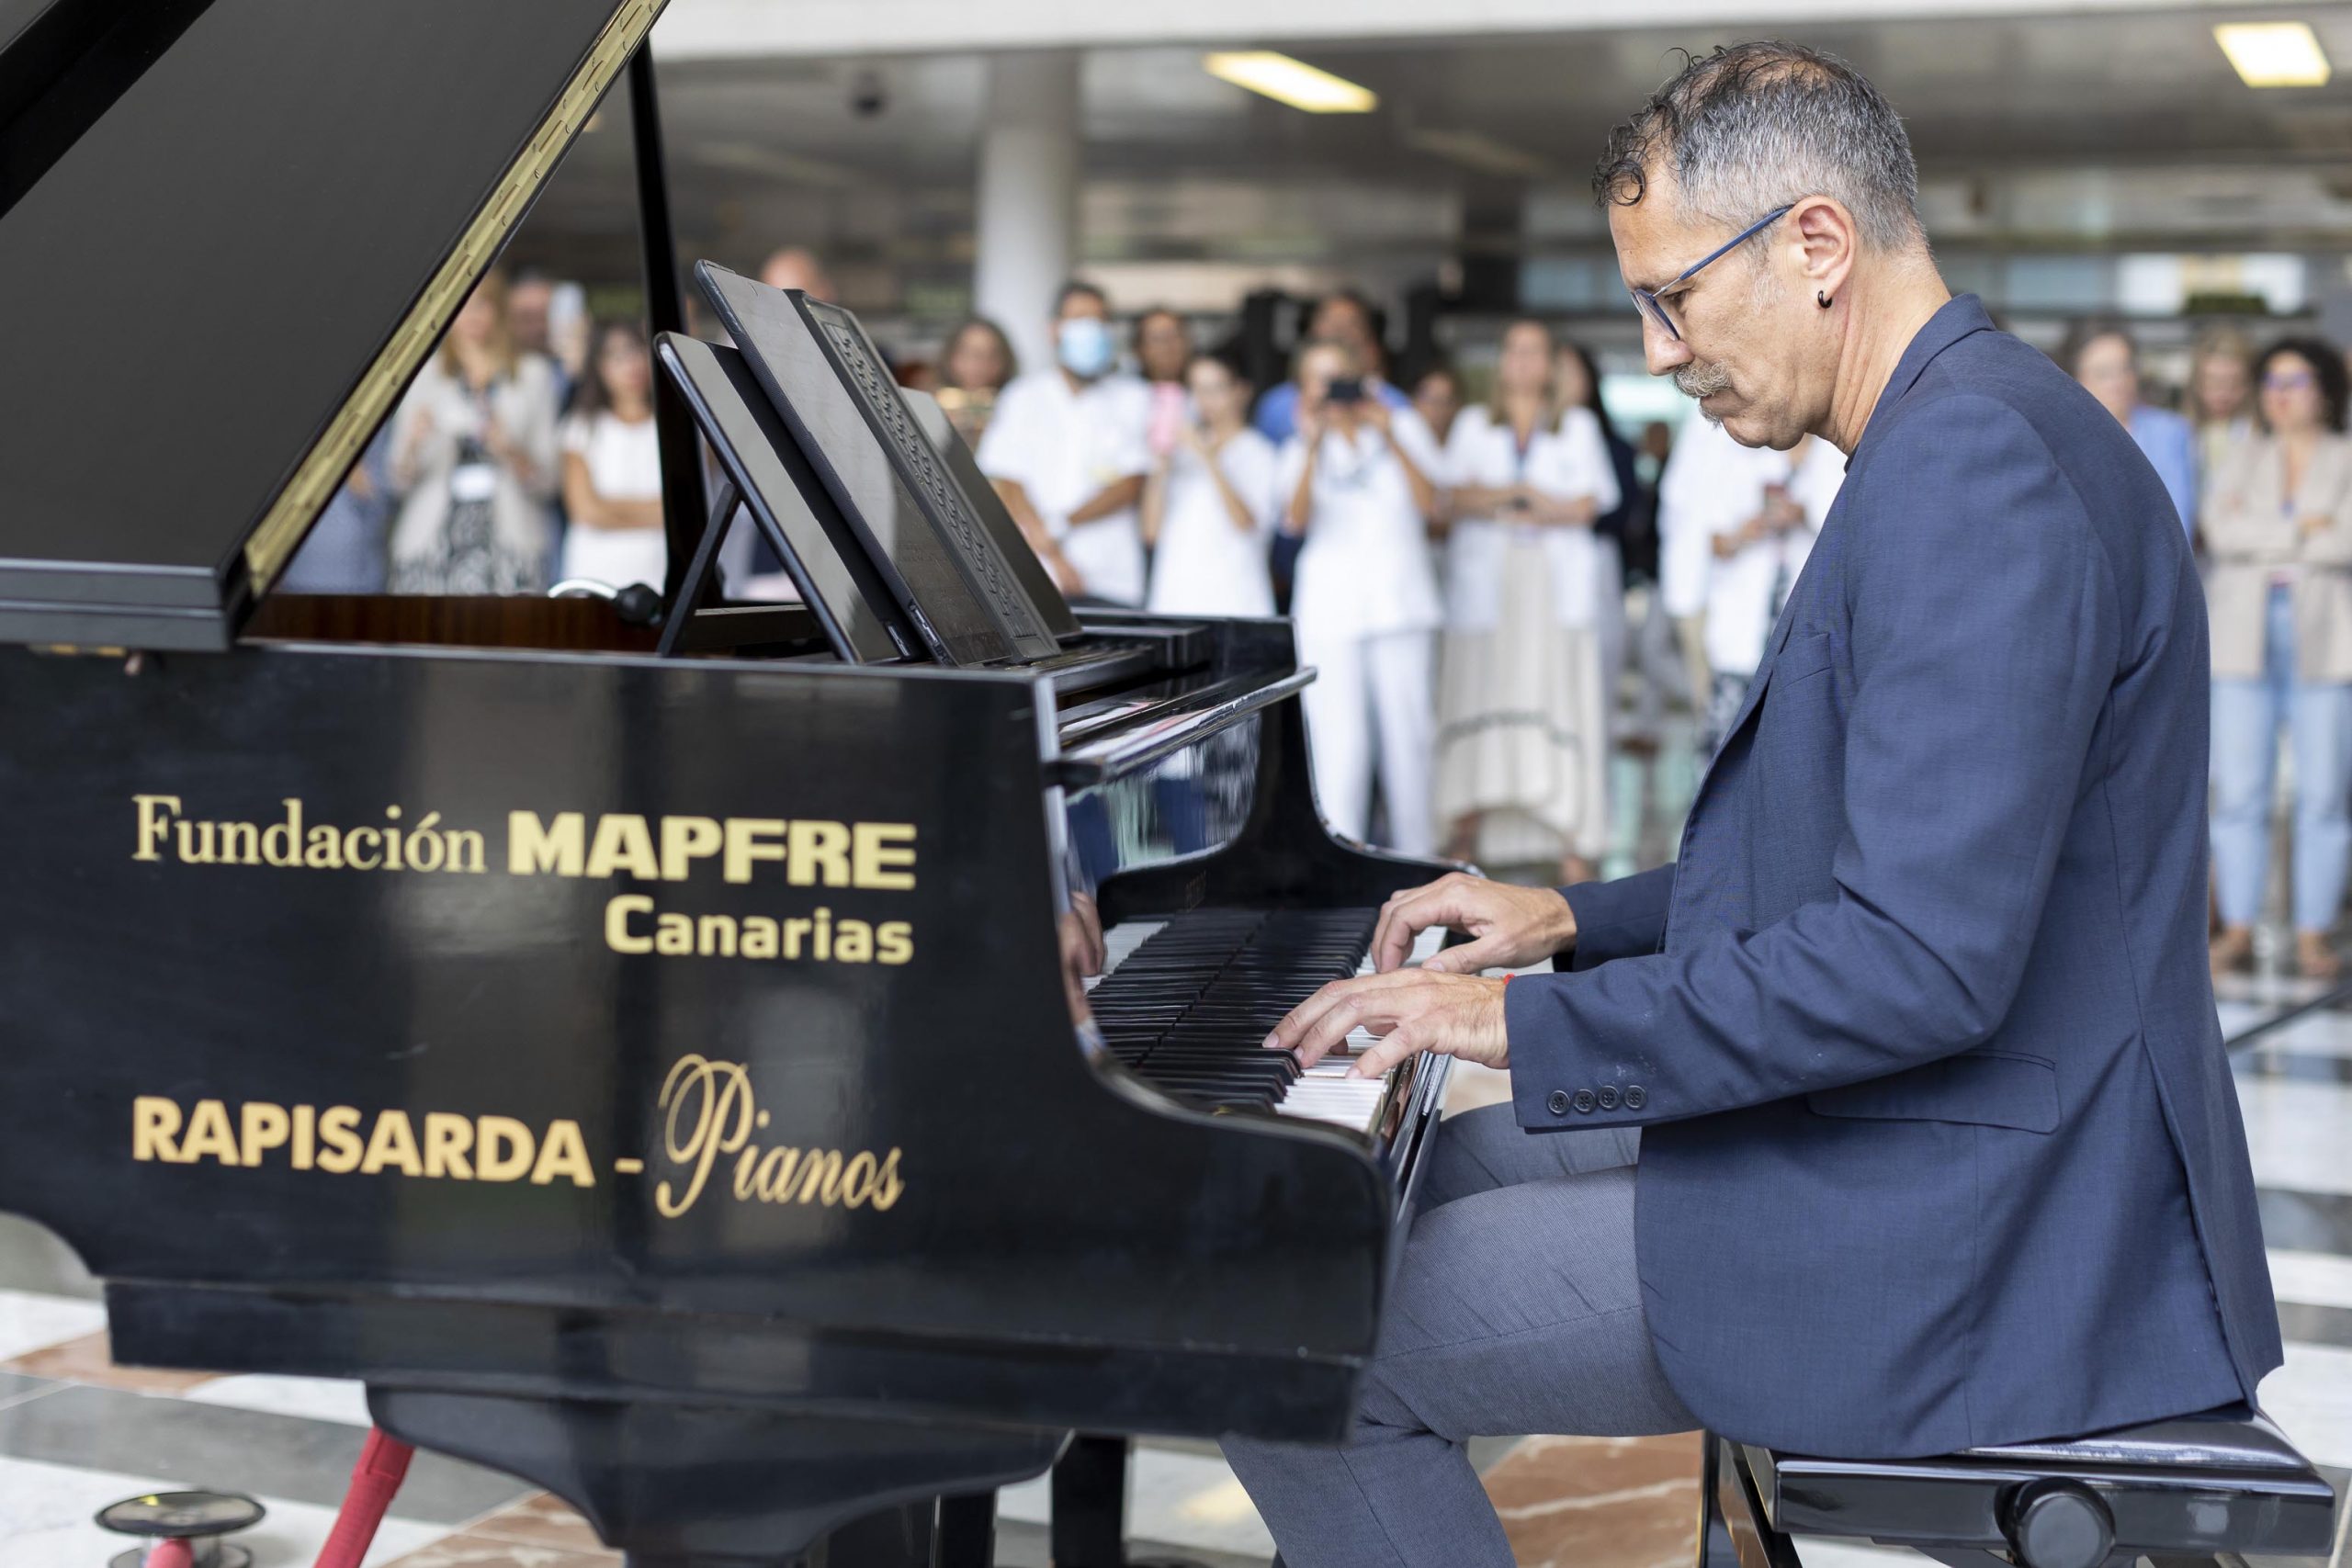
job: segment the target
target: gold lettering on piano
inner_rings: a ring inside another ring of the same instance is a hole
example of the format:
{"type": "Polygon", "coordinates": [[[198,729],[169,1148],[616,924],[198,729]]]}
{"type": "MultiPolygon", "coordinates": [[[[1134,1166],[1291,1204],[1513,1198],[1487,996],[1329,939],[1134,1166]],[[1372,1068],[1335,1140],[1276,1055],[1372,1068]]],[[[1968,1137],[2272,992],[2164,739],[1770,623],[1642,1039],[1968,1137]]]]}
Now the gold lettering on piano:
{"type": "Polygon", "coordinates": [[[180,795],[135,795],[135,861],[322,870],[352,869],[481,874],[487,870],[484,835],[478,830],[445,828],[437,810],[406,823],[401,807],[387,806],[383,824],[348,827],[307,822],[303,802],[291,796],[282,801],[283,816],[272,823],[192,820],[186,818],[180,795]]]}
{"type": "Polygon", "coordinates": [[[767,1123],[744,1066],[689,1054],[673,1065],[662,1088],[659,1103],[663,1114],[662,1153],[676,1175],[660,1181],[653,1191],[658,1213],[672,1219],[686,1213],[701,1199],[722,1158],[732,1164],[731,1191],[737,1201],[889,1210],[902,1194],[899,1148],[883,1153],[761,1145],[752,1140],[754,1132],[767,1123]]]}
{"type": "Polygon", "coordinates": [[[759,863],[782,864],[786,884],[909,892],[915,887],[915,824],[807,818],[792,819],[603,814],[592,827],[584,812],[560,812],[548,820],[527,809],[508,813],[508,870],[511,874],[606,879],[622,874],[640,881],[686,882],[698,862],[716,860],[725,883],[749,885],[759,863]]]}
{"type": "Polygon", "coordinates": [[[831,908],[820,905],[809,916],[780,919],[761,915],[691,914],[659,910],[652,897],[625,893],[607,901],[604,922],[605,940],[614,953],[635,955],[723,957],[897,965],[910,962],[914,953],[912,923],[902,920],[876,923],[851,917],[836,917],[831,908]]]}
{"type": "Polygon", "coordinates": [[[382,1110],[370,1122],[359,1109],[245,1101],[234,1112],[220,1099],[203,1099],[186,1108],[169,1096],[139,1096],[132,1102],[131,1157],[136,1161],[190,1165],[208,1161],[232,1168],[262,1168],[282,1163],[289,1169],[500,1183],[525,1181],[545,1187],[563,1180],[583,1189],[596,1185],[583,1134],[575,1121],[556,1118],[540,1130],[509,1116],[426,1112],[417,1119],[401,1108],[382,1110]]]}

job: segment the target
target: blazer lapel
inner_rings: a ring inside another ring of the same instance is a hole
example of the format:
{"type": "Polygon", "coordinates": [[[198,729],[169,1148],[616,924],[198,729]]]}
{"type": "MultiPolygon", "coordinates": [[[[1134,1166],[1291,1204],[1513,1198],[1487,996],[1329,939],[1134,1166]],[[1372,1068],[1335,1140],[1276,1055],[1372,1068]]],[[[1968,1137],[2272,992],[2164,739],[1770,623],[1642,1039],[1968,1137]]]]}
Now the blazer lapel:
{"type": "Polygon", "coordinates": [[[1751,721],[1770,680],[1780,654],[1789,637],[1793,620],[1792,612],[1799,594],[1792,587],[1770,634],[1768,649],[1732,721],[1727,727],[1693,794],[1689,817],[1695,818],[1707,796],[1709,785],[1715,775],[1717,763],[1735,739],[1751,721]]]}

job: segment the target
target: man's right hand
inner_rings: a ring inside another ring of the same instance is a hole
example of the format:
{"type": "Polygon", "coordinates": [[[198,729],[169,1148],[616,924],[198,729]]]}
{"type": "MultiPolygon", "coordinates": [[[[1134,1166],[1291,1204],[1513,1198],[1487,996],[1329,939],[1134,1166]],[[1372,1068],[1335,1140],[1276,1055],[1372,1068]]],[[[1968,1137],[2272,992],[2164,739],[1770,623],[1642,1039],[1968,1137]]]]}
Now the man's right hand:
{"type": "Polygon", "coordinates": [[[1487,967],[1521,968],[1566,950],[1575,940],[1577,921],[1564,897],[1555,889],[1505,884],[1453,872],[1436,881],[1393,895],[1383,907],[1372,945],[1372,956],[1379,973],[1396,969],[1409,954],[1417,936],[1430,927],[1444,927],[1470,935],[1474,940],[1430,957],[1422,967],[1457,974],[1476,974],[1487,967]]]}

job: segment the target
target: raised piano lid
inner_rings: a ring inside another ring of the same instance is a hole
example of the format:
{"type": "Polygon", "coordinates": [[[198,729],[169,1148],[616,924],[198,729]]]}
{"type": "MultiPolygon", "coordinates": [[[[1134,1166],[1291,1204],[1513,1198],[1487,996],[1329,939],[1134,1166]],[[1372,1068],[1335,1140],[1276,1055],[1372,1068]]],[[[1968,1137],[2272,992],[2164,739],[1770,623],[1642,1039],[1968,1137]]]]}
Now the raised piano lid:
{"type": "MultiPolygon", "coordinates": [[[[140,70],[10,206],[6,176],[40,107],[0,126],[0,298],[11,300],[9,372],[0,391],[0,640],[170,649],[224,649],[252,602],[274,578],[662,9],[662,0],[536,0],[529,6],[483,6],[469,0],[141,0],[114,9],[130,21],[194,10],[193,19],[140,70]]],[[[20,42],[72,1],[0,0],[0,42],[20,42]]],[[[126,72],[103,38],[65,70],[126,72]]]]}

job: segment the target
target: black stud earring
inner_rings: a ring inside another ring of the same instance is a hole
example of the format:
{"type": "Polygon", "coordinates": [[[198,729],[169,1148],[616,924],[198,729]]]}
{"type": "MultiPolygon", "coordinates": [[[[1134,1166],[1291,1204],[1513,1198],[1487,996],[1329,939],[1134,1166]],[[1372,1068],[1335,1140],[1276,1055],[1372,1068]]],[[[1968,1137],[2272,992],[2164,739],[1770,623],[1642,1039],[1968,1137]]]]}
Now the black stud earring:
{"type": "Polygon", "coordinates": [[[1817,291],[1817,303],[1820,309],[1826,310],[1830,309],[1834,301],[1823,291],[1817,291]]]}

